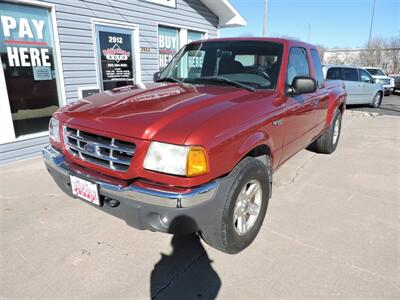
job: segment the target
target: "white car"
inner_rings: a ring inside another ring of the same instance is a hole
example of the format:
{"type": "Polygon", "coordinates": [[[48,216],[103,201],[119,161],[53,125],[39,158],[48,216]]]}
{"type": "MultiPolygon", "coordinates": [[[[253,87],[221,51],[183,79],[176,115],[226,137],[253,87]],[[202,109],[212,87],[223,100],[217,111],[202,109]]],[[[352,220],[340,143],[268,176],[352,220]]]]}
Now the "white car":
{"type": "Polygon", "coordinates": [[[366,67],[365,69],[369,72],[376,81],[376,83],[379,83],[383,85],[384,91],[385,96],[387,96],[394,92],[395,83],[394,79],[388,76],[384,73],[382,69],[373,67],[366,67]]]}
{"type": "Polygon", "coordinates": [[[366,104],[371,106],[377,108],[381,105],[383,96],[383,88],[382,84],[376,83],[374,78],[365,69],[353,66],[339,65],[323,65],[323,73],[326,80],[340,80],[344,83],[347,94],[346,105],[357,105],[366,104]]]}

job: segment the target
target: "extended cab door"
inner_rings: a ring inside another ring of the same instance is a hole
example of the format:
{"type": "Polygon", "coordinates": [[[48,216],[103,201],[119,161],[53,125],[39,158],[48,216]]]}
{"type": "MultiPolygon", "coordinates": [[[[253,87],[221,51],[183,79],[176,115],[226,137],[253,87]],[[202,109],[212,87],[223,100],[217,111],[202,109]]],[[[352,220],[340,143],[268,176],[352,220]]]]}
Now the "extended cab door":
{"type": "MultiPolygon", "coordinates": [[[[281,162],[285,161],[300,150],[307,146],[311,141],[313,137],[315,125],[315,116],[314,116],[316,101],[315,93],[310,94],[302,94],[298,95],[286,94],[285,107],[286,107],[284,121],[285,126],[284,147],[281,162]]],[[[306,49],[299,47],[292,47],[290,51],[286,76],[286,85],[287,87],[291,86],[293,79],[297,76],[311,76],[308,58],[306,49]]]]}
{"type": "Polygon", "coordinates": [[[321,64],[320,57],[316,49],[311,49],[310,52],[313,65],[313,69],[314,71],[312,77],[316,80],[317,84],[317,90],[314,96],[315,112],[315,122],[316,126],[315,131],[315,137],[319,135],[324,128],[326,123],[326,119],[329,106],[329,92],[325,86],[325,82],[321,64]]]}

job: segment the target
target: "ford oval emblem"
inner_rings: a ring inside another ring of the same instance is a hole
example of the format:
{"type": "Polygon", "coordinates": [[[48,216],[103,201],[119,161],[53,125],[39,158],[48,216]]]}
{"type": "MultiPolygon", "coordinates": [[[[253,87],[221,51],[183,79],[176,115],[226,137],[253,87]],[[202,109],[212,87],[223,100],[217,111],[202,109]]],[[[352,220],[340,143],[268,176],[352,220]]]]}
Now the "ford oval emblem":
{"type": "Polygon", "coordinates": [[[97,152],[98,150],[98,146],[94,144],[88,143],[84,146],[84,150],[88,152],[89,153],[93,153],[93,154],[97,152]]]}

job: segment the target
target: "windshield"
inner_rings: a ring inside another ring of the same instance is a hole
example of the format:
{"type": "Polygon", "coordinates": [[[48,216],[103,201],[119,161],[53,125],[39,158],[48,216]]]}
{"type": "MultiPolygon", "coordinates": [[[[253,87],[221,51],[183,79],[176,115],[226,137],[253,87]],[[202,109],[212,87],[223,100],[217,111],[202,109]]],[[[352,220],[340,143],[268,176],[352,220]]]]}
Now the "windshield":
{"type": "Polygon", "coordinates": [[[372,75],[385,76],[386,76],[382,70],[378,69],[371,69],[367,68],[366,70],[372,75]]]}
{"type": "Polygon", "coordinates": [[[167,78],[172,81],[181,81],[189,83],[214,84],[220,84],[234,83],[257,89],[274,89],[276,85],[279,73],[283,49],[283,45],[277,43],[261,41],[223,41],[213,42],[206,42],[191,44],[182,48],[162,73],[159,80],[164,80],[167,78]]]}

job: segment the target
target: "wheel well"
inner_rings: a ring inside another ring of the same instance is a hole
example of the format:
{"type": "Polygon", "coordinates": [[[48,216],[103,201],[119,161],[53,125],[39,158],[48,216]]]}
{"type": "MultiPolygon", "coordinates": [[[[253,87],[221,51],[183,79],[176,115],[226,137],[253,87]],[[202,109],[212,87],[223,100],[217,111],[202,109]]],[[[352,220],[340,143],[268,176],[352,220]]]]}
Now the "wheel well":
{"type": "Polygon", "coordinates": [[[339,109],[343,115],[343,113],[345,108],[345,103],[344,102],[340,104],[339,109]]]}
{"type": "Polygon", "coordinates": [[[269,198],[271,198],[272,189],[273,171],[272,157],[270,148],[266,145],[259,145],[248,152],[244,158],[247,157],[252,157],[257,159],[263,163],[266,166],[269,176],[270,187],[269,192],[270,190],[269,198]]]}
{"type": "Polygon", "coordinates": [[[253,157],[258,159],[262,162],[268,167],[271,167],[272,165],[272,159],[271,152],[268,146],[266,145],[259,145],[247,153],[245,157],[253,157]]]}

